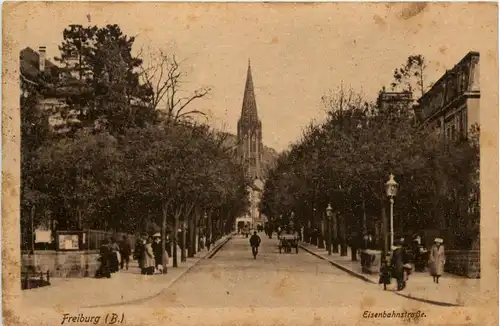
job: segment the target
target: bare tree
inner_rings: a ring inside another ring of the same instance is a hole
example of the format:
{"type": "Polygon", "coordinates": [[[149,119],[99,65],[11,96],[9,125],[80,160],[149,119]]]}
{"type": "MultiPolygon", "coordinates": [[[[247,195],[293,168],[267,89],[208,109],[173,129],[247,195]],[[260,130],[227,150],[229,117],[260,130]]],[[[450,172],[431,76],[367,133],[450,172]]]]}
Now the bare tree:
{"type": "Polygon", "coordinates": [[[336,89],[332,90],[327,94],[321,97],[322,102],[326,112],[330,118],[338,115],[342,115],[353,110],[354,109],[366,111],[369,109],[369,104],[363,98],[363,94],[359,92],[354,91],[350,86],[346,88],[343,83],[336,89]]]}
{"type": "Polygon", "coordinates": [[[207,117],[205,113],[196,109],[188,109],[188,106],[194,101],[205,97],[210,94],[211,88],[207,87],[203,87],[196,90],[187,96],[180,95],[182,81],[186,74],[181,71],[181,64],[174,55],[167,54],[162,49],[157,49],[148,56],[147,64],[141,65],[141,78],[143,83],[149,86],[152,92],[151,98],[149,104],[151,108],[160,112],[164,117],[167,123],[178,122],[181,120],[191,118],[196,115],[201,115],[207,117]]]}
{"type": "Polygon", "coordinates": [[[428,86],[426,78],[426,72],[427,64],[424,56],[420,55],[412,55],[407,58],[407,62],[400,67],[394,70],[393,76],[394,80],[391,85],[393,90],[399,87],[404,91],[408,91],[413,92],[418,91],[422,97],[427,90],[428,86]]]}

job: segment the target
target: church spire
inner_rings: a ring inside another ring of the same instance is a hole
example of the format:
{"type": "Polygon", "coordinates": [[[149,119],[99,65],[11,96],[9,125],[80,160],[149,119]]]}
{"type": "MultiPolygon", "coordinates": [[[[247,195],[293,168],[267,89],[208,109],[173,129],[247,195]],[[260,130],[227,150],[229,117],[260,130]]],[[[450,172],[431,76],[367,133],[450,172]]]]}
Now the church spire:
{"type": "Polygon", "coordinates": [[[244,93],[242,108],[241,117],[241,121],[246,123],[251,122],[258,122],[257,108],[254,89],[251,70],[250,60],[249,58],[248,65],[247,76],[244,93]]]}

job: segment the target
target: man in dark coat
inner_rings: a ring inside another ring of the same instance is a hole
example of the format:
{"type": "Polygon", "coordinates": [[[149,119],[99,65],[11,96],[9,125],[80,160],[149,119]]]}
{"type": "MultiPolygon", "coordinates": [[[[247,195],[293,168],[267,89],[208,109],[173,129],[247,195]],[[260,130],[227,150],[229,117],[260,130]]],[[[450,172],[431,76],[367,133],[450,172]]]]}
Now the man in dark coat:
{"type": "Polygon", "coordinates": [[[100,264],[99,268],[96,273],[96,278],[100,278],[105,277],[109,278],[111,277],[110,264],[110,245],[109,241],[105,240],[101,245],[100,250],[100,254],[99,261],[100,259],[100,264]]]}
{"type": "Polygon", "coordinates": [[[393,249],[391,260],[392,275],[397,281],[398,286],[397,287],[398,291],[403,290],[406,285],[404,271],[404,264],[407,263],[407,259],[405,251],[402,247],[402,244],[400,240],[396,240],[393,249]]]}
{"type": "Polygon", "coordinates": [[[128,239],[126,235],[124,235],[122,241],[120,245],[120,250],[121,260],[120,264],[121,269],[123,269],[125,265],[127,271],[128,270],[130,259],[131,251],[131,247],[128,239]]]}
{"type": "Polygon", "coordinates": [[[155,237],[153,243],[151,244],[154,256],[155,266],[156,269],[159,265],[162,265],[162,260],[163,252],[161,243],[161,239],[159,237],[155,237]]]}
{"type": "Polygon", "coordinates": [[[255,260],[256,258],[256,257],[258,253],[258,248],[260,244],[261,240],[259,236],[258,237],[257,232],[254,232],[249,241],[252,248],[252,253],[254,257],[255,260]]]}

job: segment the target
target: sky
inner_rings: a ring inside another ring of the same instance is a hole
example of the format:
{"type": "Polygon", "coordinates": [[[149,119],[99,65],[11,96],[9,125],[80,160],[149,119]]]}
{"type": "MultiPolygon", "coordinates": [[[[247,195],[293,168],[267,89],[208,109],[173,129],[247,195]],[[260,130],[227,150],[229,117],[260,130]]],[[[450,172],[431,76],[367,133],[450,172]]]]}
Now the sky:
{"type": "Polygon", "coordinates": [[[64,28],[71,24],[89,25],[89,15],[92,25],[118,24],[126,34],[137,38],[134,49],[157,47],[174,54],[183,61],[183,69],[188,74],[184,86],[186,92],[205,86],[213,88],[210,96],[196,103],[196,108],[207,112],[211,125],[236,134],[236,125],[241,111],[248,59],[251,63],[259,117],[262,122],[264,144],[280,151],[299,139],[305,126],[312,120],[321,121],[326,115],[320,98],[342,84],[364,94],[368,100],[374,100],[382,87],[391,85],[393,69],[399,66],[412,54],[423,54],[428,62],[427,81],[435,81],[470,51],[477,51],[496,58],[497,40],[496,4],[443,3],[439,4],[329,3],[322,4],[260,3],[249,4],[122,3],[50,3],[27,3],[8,6],[4,15],[4,28],[7,41],[15,48],[46,46],[49,59],[57,55],[64,28]],[[16,31],[10,36],[8,30],[16,31]]]}

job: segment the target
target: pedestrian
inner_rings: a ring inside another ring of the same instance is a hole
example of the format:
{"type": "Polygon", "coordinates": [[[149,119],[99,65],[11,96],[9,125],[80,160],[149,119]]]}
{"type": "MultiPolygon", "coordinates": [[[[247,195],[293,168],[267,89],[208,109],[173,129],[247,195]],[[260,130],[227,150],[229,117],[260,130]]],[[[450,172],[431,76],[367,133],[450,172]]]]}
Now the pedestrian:
{"type": "Polygon", "coordinates": [[[119,271],[120,261],[120,248],[114,237],[112,237],[110,241],[110,253],[111,251],[110,257],[110,261],[111,273],[114,273],[119,271]]]}
{"type": "Polygon", "coordinates": [[[199,237],[198,240],[198,247],[200,251],[204,249],[205,248],[204,243],[205,245],[204,234],[203,232],[199,237]]]}
{"type": "Polygon", "coordinates": [[[397,281],[397,290],[399,291],[403,290],[406,285],[405,278],[405,269],[404,265],[406,264],[406,260],[405,253],[401,245],[401,240],[395,240],[394,246],[392,248],[392,252],[391,263],[392,275],[397,281]]]}
{"type": "Polygon", "coordinates": [[[252,248],[252,253],[254,257],[255,260],[256,258],[256,257],[258,253],[258,247],[259,247],[261,242],[261,238],[257,235],[257,232],[254,232],[249,241],[252,248]]]}
{"type": "Polygon", "coordinates": [[[152,275],[154,274],[155,266],[155,259],[152,247],[152,243],[153,241],[151,236],[148,236],[146,243],[144,246],[143,250],[142,271],[141,273],[145,275],[152,275]]]}
{"type": "Polygon", "coordinates": [[[383,284],[384,288],[384,290],[387,290],[387,285],[391,285],[391,268],[389,263],[387,259],[383,258],[381,266],[380,273],[379,284],[383,284]]]}
{"type": "Polygon", "coordinates": [[[160,237],[154,237],[154,241],[151,245],[153,251],[155,263],[155,270],[159,272],[163,269],[162,266],[162,262],[163,250],[160,237]]]}
{"type": "Polygon", "coordinates": [[[433,281],[436,283],[439,283],[439,277],[443,274],[444,270],[445,258],[445,253],[443,243],[443,238],[436,238],[432,247],[430,251],[429,261],[430,273],[433,277],[433,281]]]}
{"type": "Polygon", "coordinates": [[[165,247],[163,251],[163,258],[162,265],[160,266],[164,267],[162,269],[162,274],[167,274],[167,269],[169,262],[169,256],[168,252],[165,247]]]}
{"type": "Polygon", "coordinates": [[[370,234],[368,234],[367,243],[367,249],[374,250],[376,249],[375,243],[373,239],[373,236],[370,234]]]}
{"type": "Polygon", "coordinates": [[[349,244],[351,248],[351,261],[357,261],[357,254],[359,247],[359,237],[357,233],[358,232],[352,232],[349,239],[349,244]]]}
{"type": "Polygon", "coordinates": [[[100,265],[97,271],[96,272],[96,278],[101,278],[105,277],[107,278],[111,278],[110,265],[109,267],[110,249],[110,242],[106,240],[101,244],[100,249],[100,255],[99,259],[100,265]]]}
{"type": "Polygon", "coordinates": [[[121,263],[120,266],[122,270],[125,266],[126,270],[128,270],[129,266],[131,251],[131,247],[127,235],[124,235],[120,247],[121,263]]]}
{"type": "Polygon", "coordinates": [[[144,254],[144,247],[146,242],[142,235],[140,235],[137,240],[135,245],[134,252],[134,259],[137,260],[139,268],[141,268],[140,269],[142,273],[143,268],[144,254]]]}
{"type": "Polygon", "coordinates": [[[211,246],[212,242],[211,234],[208,230],[205,237],[205,245],[207,249],[207,251],[210,251],[211,246]]]}

